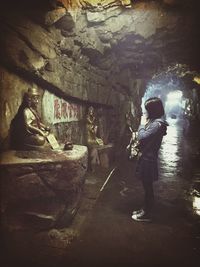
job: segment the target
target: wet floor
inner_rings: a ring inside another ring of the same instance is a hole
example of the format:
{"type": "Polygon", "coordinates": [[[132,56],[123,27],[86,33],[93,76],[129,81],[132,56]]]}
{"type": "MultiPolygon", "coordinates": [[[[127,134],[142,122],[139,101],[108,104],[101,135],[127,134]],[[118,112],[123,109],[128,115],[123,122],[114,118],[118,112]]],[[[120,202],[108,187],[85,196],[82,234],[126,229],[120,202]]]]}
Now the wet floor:
{"type": "Polygon", "coordinates": [[[189,135],[185,135],[183,131],[183,121],[176,119],[169,119],[168,134],[164,138],[160,153],[160,178],[158,182],[155,182],[155,202],[153,222],[149,223],[134,222],[131,218],[131,214],[133,210],[140,208],[143,202],[143,191],[140,182],[134,175],[134,163],[121,159],[119,163],[105,188],[101,193],[95,205],[88,215],[82,227],[80,236],[64,253],[65,255],[53,262],[46,264],[45,266],[54,266],[58,267],[62,266],[79,267],[85,266],[92,267],[104,266],[115,267],[121,266],[125,267],[134,266],[138,267],[149,266],[198,266],[200,261],[200,176],[199,145],[198,134],[189,135]]]}
{"type": "Polygon", "coordinates": [[[131,211],[140,207],[143,199],[143,192],[139,181],[133,175],[134,167],[132,163],[128,162],[121,162],[121,168],[117,168],[110,180],[105,189],[101,194],[96,204],[85,223],[79,240],[73,243],[62,262],[74,266],[187,266],[198,266],[200,259],[200,198],[198,185],[200,181],[200,167],[198,159],[199,148],[197,143],[189,137],[183,135],[183,123],[181,120],[169,119],[168,135],[164,138],[160,154],[160,180],[155,183],[155,189],[156,201],[154,211],[154,219],[152,223],[146,223],[136,222],[131,219],[131,211]]]}
{"type": "Polygon", "coordinates": [[[127,162],[123,162],[123,168],[118,168],[102,193],[89,217],[86,222],[79,240],[73,244],[71,249],[68,252],[64,261],[72,266],[184,266],[197,266],[200,259],[200,221],[199,217],[200,209],[200,199],[198,186],[200,181],[200,168],[198,158],[198,143],[183,135],[183,122],[180,120],[173,120],[169,120],[168,134],[164,139],[160,154],[160,180],[155,183],[155,188],[156,202],[154,212],[154,221],[149,224],[132,221],[131,214],[132,210],[139,208],[142,203],[143,196],[141,184],[133,175],[134,167],[132,163],[127,162]]]}

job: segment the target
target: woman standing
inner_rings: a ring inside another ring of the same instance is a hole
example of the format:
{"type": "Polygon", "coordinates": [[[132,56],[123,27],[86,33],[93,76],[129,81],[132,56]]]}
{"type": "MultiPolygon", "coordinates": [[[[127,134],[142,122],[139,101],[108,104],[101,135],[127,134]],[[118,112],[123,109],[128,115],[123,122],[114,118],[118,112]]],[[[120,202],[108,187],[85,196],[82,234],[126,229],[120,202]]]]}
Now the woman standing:
{"type": "Polygon", "coordinates": [[[155,97],[148,99],[145,103],[145,108],[147,112],[146,116],[142,116],[140,126],[138,130],[138,138],[140,145],[141,157],[138,164],[137,171],[139,178],[141,179],[144,190],[144,208],[138,211],[133,211],[132,218],[133,220],[145,222],[150,222],[152,218],[152,210],[154,202],[153,182],[158,180],[158,165],[157,161],[158,157],[158,152],[160,148],[162,140],[164,135],[166,135],[166,131],[168,124],[163,118],[164,114],[164,110],[162,102],[159,98],[155,97]]]}

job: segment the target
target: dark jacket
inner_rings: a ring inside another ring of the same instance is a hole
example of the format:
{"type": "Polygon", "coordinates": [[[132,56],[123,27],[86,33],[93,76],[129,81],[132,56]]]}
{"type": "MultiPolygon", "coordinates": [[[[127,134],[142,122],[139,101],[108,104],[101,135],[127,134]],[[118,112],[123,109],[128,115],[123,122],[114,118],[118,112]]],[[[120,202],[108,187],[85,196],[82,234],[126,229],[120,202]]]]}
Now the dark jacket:
{"type": "Polygon", "coordinates": [[[140,149],[143,154],[143,157],[150,160],[156,160],[158,157],[158,152],[160,148],[162,140],[164,135],[166,135],[166,131],[168,124],[167,122],[160,118],[158,119],[152,120],[146,125],[140,125],[140,126],[138,130],[138,139],[140,143],[140,149]]]}
{"type": "Polygon", "coordinates": [[[168,123],[161,118],[153,120],[149,121],[146,125],[140,125],[139,129],[138,130],[138,138],[140,145],[140,150],[142,154],[138,168],[138,173],[140,178],[143,179],[157,180],[158,178],[158,168],[157,164],[158,152],[160,148],[163,137],[166,133],[168,123]]]}

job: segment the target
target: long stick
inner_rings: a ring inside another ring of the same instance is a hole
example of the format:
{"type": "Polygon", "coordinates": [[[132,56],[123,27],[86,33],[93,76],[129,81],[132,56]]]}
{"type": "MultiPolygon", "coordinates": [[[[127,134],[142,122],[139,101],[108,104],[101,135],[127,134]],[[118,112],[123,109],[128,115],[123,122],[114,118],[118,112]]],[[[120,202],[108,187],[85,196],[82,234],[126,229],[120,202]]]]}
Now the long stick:
{"type": "Polygon", "coordinates": [[[101,191],[103,191],[104,188],[108,182],[111,176],[116,168],[116,166],[110,173],[103,185],[100,190],[101,191]]]}

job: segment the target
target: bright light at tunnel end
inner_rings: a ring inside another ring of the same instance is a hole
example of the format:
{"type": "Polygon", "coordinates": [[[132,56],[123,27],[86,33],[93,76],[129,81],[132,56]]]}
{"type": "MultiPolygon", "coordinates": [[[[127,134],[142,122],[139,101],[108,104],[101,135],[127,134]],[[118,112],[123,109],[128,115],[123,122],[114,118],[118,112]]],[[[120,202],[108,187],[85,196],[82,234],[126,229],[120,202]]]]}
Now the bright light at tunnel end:
{"type": "Polygon", "coordinates": [[[178,91],[174,91],[167,94],[166,107],[167,108],[174,106],[180,106],[182,101],[182,97],[183,95],[182,91],[176,90],[178,91]]]}
{"type": "Polygon", "coordinates": [[[167,100],[170,101],[180,101],[182,97],[182,95],[183,95],[181,91],[177,90],[177,91],[170,92],[167,96],[167,100]]]}

